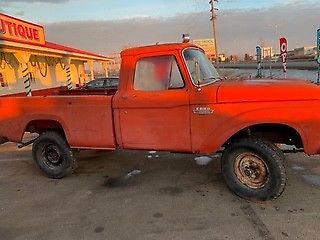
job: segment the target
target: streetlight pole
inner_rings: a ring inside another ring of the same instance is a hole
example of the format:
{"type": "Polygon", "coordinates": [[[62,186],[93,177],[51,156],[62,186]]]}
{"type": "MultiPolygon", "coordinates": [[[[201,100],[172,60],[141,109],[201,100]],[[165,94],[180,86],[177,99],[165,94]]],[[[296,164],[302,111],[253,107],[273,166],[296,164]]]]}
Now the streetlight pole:
{"type": "Polygon", "coordinates": [[[218,42],[218,36],[216,25],[217,18],[218,14],[217,15],[218,7],[217,9],[216,5],[218,2],[218,0],[210,0],[209,4],[211,5],[211,16],[210,21],[212,21],[213,32],[214,42],[215,54],[217,66],[219,63],[219,59],[218,42]]]}

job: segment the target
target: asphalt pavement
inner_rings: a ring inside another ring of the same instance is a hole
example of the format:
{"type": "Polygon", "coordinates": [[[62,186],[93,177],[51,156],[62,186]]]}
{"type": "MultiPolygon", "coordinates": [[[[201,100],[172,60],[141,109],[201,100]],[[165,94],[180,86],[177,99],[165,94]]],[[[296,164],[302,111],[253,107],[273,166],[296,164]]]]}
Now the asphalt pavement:
{"type": "Polygon", "coordinates": [[[160,152],[130,151],[120,151],[110,152],[90,151],[77,153],[78,167],[73,175],[61,180],[53,180],[46,178],[33,162],[31,156],[31,146],[17,151],[15,144],[5,144],[0,147],[0,240],[16,240],[34,239],[53,240],[106,239],[110,240],[125,239],[131,240],[156,239],[202,240],[239,239],[320,239],[320,157],[308,157],[301,153],[287,154],[288,183],[285,191],[281,197],[275,201],[263,203],[254,203],[241,199],[228,190],[220,173],[220,155],[215,155],[202,157],[191,155],[160,152]]]}

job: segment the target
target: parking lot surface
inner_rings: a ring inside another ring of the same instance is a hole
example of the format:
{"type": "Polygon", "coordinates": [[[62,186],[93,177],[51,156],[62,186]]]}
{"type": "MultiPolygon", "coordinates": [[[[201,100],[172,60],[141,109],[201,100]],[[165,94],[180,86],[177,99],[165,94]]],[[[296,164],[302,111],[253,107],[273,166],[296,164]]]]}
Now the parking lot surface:
{"type": "Polygon", "coordinates": [[[91,151],[76,153],[79,166],[73,175],[61,180],[52,180],[45,177],[32,160],[30,146],[19,151],[13,143],[0,146],[0,240],[15,239],[19,240],[32,239],[54,240],[59,239],[131,239],[181,239],[185,240],[246,239],[320,239],[320,157],[308,157],[301,153],[287,154],[288,183],[285,191],[281,197],[275,201],[263,203],[252,203],[239,198],[229,191],[220,173],[220,155],[213,155],[206,158],[213,161],[199,161],[199,156],[169,153],[137,151],[119,151],[111,152],[91,151]]]}

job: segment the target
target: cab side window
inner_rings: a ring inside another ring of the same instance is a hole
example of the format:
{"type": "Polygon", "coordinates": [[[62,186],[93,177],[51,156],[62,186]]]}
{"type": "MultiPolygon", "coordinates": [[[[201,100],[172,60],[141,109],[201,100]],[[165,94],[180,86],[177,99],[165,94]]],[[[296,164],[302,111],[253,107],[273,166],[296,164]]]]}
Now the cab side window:
{"type": "Polygon", "coordinates": [[[135,69],[134,88],[135,90],[148,91],[158,91],[171,89],[184,88],[184,82],[181,75],[178,65],[174,56],[160,56],[154,57],[144,58],[138,61],[135,69]]]}

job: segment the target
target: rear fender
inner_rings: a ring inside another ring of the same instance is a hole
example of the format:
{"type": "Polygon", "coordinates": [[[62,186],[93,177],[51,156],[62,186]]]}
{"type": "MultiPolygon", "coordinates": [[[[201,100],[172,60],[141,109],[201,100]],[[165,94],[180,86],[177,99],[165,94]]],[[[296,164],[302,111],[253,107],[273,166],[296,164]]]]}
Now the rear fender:
{"type": "Polygon", "coordinates": [[[52,123],[55,123],[56,127],[57,125],[59,127],[56,129],[63,131],[64,134],[68,142],[69,138],[69,132],[67,127],[63,120],[57,116],[51,115],[37,115],[39,116],[34,116],[26,119],[29,119],[25,122],[24,126],[24,132],[30,131],[31,126],[33,126],[33,123],[36,123],[35,126],[39,127],[31,130],[33,131],[30,132],[36,132],[41,133],[41,130],[52,130],[52,123]],[[45,124],[48,123],[50,124],[45,124]]]}

